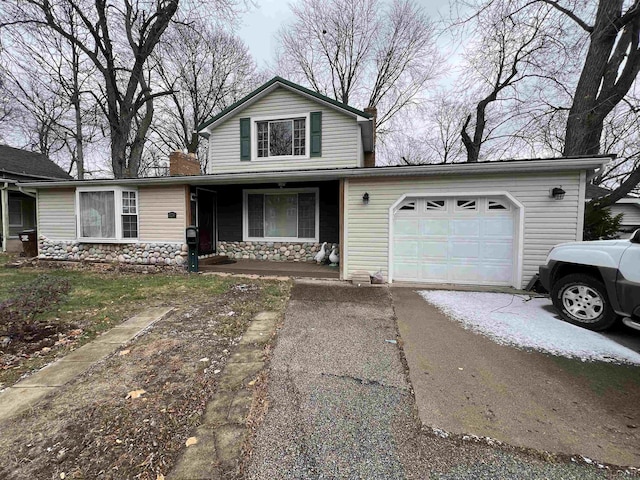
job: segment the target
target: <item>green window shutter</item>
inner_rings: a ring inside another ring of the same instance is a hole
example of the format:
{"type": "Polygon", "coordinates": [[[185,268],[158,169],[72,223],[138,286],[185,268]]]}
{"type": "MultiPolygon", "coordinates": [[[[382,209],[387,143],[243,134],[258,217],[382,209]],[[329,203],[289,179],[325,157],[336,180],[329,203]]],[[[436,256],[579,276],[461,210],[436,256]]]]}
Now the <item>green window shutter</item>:
{"type": "Polygon", "coordinates": [[[310,117],[310,144],[311,142],[310,151],[310,157],[321,157],[322,131],[322,112],[311,112],[310,117]]]}
{"type": "Polygon", "coordinates": [[[240,118],[240,160],[245,161],[251,160],[251,137],[250,118],[240,118]]]}

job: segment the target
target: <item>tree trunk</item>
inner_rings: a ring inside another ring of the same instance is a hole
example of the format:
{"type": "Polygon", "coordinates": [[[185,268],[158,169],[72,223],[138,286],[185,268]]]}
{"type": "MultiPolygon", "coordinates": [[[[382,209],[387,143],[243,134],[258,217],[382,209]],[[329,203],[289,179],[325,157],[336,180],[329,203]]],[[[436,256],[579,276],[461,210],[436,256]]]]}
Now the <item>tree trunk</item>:
{"type": "Polygon", "coordinates": [[[621,16],[623,0],[600,0],[587,54],[577,86],[567,122],[565,139],[564,156],[589,155],[599,154],[604,119],[610,110],[605,113],[598,103],[602,102],[598,97],[602,86],[603,90],[610,87],[602,84],[615,46],[618,32],[611,22],[621,16]]]}
{"type": "Polygon", "coordinates": [[[466,120],[463,126],[461,133],[462,140],[467,152],[467,161],[472,163],[477,162],[479,157],[480,145],[475,144],[467,132],[467,129],[471,119],[471,115],[468,115],[466,120]]]}

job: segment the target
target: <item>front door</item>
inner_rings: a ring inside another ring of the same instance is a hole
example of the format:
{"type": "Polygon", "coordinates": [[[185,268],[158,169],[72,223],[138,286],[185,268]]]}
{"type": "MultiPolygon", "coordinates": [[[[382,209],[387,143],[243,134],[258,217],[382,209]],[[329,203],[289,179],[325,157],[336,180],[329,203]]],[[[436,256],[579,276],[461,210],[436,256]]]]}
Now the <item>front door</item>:
{"type": "Polygon", "coordinates": [[[216,193],[209,190],[201,189],[197,189],[197,225],[199,228],[199,255],[215,253],[217,244],[216,211],[216,193]]]}

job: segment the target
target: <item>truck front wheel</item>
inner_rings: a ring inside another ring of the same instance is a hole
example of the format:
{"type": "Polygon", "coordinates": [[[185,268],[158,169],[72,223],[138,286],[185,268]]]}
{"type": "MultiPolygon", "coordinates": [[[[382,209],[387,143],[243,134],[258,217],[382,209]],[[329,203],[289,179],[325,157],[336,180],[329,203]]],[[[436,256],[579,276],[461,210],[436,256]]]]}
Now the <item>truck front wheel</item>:
{"type": "Polygon", "coordinates": [[[595,331],[602,331],[613,325],[618,318],[612,308],[603,283],[592,276],[585,274],[571,274],[557,280],[552,288],[551,295],[552,302],[564,320],[570,323],[595,331]]]}

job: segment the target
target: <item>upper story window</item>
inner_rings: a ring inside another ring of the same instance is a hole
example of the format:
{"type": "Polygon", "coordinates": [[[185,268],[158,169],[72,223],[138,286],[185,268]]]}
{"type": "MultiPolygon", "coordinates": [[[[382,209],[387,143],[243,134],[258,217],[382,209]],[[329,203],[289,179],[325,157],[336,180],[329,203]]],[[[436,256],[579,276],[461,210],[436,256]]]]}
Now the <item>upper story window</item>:
{"type": "Polygon", "coordinates": [[[78,238],[87,240],[114,241],[138,238],[138,212],[137,191],[124,189],[119,187],[106,188],[96,187],[96,188],[77,189],[77,202],[78,238]]]}
{"type": "Polygon", "coordinates": [[[244,161],[259,160],[302,160],[321,156],[322,146],[322,112],[305,112],[307,113],[292,114],[285,117],[248,117],[240,118],[240,160],[244,161]]]}
{"type": "Polygon", "coordinates": [[[306,118],[292,119],[256,122],[257,132],[257,157],[297,156],[306,156],[306,118]]]}

